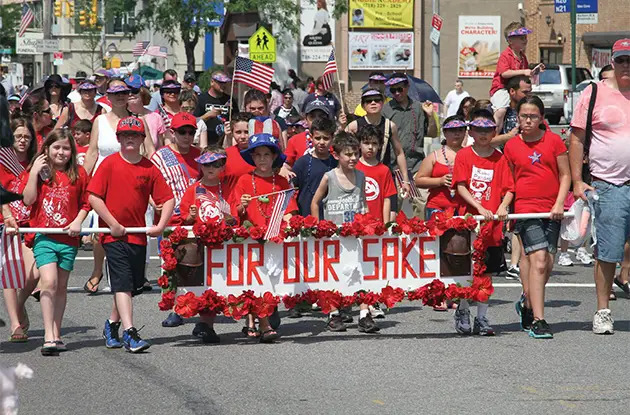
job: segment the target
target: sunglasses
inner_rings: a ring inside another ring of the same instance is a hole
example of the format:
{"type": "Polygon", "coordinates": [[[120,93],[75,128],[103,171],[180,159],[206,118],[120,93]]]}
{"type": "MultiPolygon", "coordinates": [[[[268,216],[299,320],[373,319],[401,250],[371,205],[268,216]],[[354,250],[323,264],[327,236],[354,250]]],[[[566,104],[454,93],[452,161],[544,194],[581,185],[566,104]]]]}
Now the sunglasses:
{"type": "Polygon", "coordinates": [[[163,94],[179,94],[181,90],[179,89],[164,89],[163,92],[163,94]]]}
{"type": "Polygon", "coordinates": [[[62,87],[58,84],[50,84],[49,88],[54,88],[59,89],[62,87]]]}
{"type": "Polygon", "coordinates": [[[403,87],[393,87],[389,89],[392,94],[401,93],[402,93],[404,89],[403,87]]]}
{"type": "Polygon", "coordinates": [[[495,129],[494,127],[481,127],[471,126],[471,130],[478,133],[483,134],[489,134],[496,130],[495,129]]]}
{"type": "Polygon", "coordinates": [[[125,96],[130,94],[130,91],[120,91],[116,92],[112,92],[108,93],[108,95],[117,96],[125,96]]]}
{"type": "Polygon", "coordinates": [[[630,56],[622,56],[615,58],[614,61],[615,64],[630,64],[630,56]]]}
{"type": "Polygon", "coordinates": [[[455,133],[462,132],[466,131],[468,129],[465,127],[455,127],[457,128],[452,128],[444,129],[444,133],[451,132],[455,133]]]}
{"type": "Polygon", "coordinates": [[[226,164],[226,160],[227,159],[223,158],[213,162],[205,164],[202,166],[216,168],[221,168],[225,166],[226,164]]]}
{"type": "Polygon", "coordinates": [[[52,114],[52,111],[50,107],[49,108],[45,110],[41,110],[40,113],[41,114],[50,114],[48,115],[52,114]]]}
{"type": "Polygon", "coordinates": [[[140,88],[130,88],[130,89],[129,93],[135,95],[136,95],[140,92],[140,88]]]}
{"type": "Polygon", "coordinates": [[[367,104],[376,103],[380,103],[384,101],[380,98],[367,98],[369,99],[364,99],[364,103],[367,104]]]}
{"type": "Polygon", "coordinates": [[[181,135],[192,135],[194,136],[196,132],[196,129],[190,128],[179,128],[181,129],[177,129],[176,132],[181,135]]]}

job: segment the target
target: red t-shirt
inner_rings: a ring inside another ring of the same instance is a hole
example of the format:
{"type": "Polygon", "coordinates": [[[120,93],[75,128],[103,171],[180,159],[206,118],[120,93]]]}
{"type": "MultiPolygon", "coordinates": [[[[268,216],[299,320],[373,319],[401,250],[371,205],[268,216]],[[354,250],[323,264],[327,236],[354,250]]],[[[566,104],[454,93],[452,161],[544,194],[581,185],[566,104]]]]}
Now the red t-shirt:
{"type": "Polygon", "coordinates": [[[43,129],[38,132],[36,132],[37,146],[38,150],[41,149],[43,143],[46,137],[53,129],[50,127],[44,127],[43,129]]]}
{"type": "Polygon", "coordinates": [[[190,186],[185,193],[180,204],[181,215],[182,221],[187,217],[191,206],[195,205],[198,210],[197,220],[203,222],[210,220],[218,219],[223,220],[225,215],[231,215],[231,211],[232,199],[231,201],[232,190],[228,181],[224,179],[217,186],[206,186],[199,181],[190,186]]]}
{"type": "MultiPolygon", "coordinates": [[[[14,193],[22,193],[27,182],[27,172],[23,172],[19,176],[15,176],[10,170],[3,165],[0,164],[0,184],[7,190],[14,193]]],[[[20,199],[19,201],[15,201],[9,204],[9,207],[13,216],[19,225],[23,226],[28,220],[30,216],[31,208],[30,206],[25,206],[23,202],[20,199]]],[[[28,166],[28,161],[19,163],[26,169],[28,166]]],[[[2,213],[2,209],[0,209],[0,221],[4,220],[2,213]]]]}
{"type": "MultiPolygon", "coordinates": [[[[509,191],[513,191],[513,181],[511,172],[503,154],[496,149],[489,157],[481,157],[476,154],[471,146],[458,150],[455,160],[453,175],[453,188],[459,183],[464,183],[474,199],[478,201],[485,208],[495,213],[500,205],[504,195],[509,191]]],[[[500,246],[502,239],[502,221],[494,221],[493,225],[491,246],[500,246]]],[[[466,203],[466,213],[478,214],[477,210],[466,203]]]]}
{"type": "MultiPolygon", "coordinates": [[[[65,228],[76,218],[80,210],[91,211],[88,201],[87,189],[89,178],[82,166],[78,167],[79,176],[73,184],[66,173],[54,169],[54,182],[48,181],[42,182],[38,178],[37,198],[32,207],[30,221],[31,227],[50,228],[65,228]]],[[[79,246],[79,237],[71,237],[67,235],[55,235],[51,234],[46,236],[59,242],[73,246],[79,246]]]]}
{"type": "Polygon", "coordinates": [[[495,73],[491,85],[490,94],[491,98],[497,90],[506,88],[507,82],[510,78],[504,78],[500,75],[508,70],[519,70],[528,69],[529,64],[523,51],[520,54],[520,58],[517,57],[512,49],[508,46],[501,54],[498,60],[495,73]]]}
{"type": "Polygon", "coordinates": [[[225,169],[222,177],[227,181],[231,188],[235,186],[239,178],[244,175],[254,171],[255,167],[244,160],[241,155],[238,146],[236,145],[226,148],[226,154],[227,156],[225,169]]]}
{"type": "Polygon", "coordinates": [[[77,144],[76,146],[77,152],[77,156],[76,160],[78,165],[83,166],[86,154],[88,150],[89,146],[90,145],[82,146],[81,146],[77,144]]]}
{"type": "MultiPolygon", "coordinates": [[[[241,217],[241,222],[247,220],[256,226],[263,227],[268,226],[270,217],[278,194],[269,196],[269,203],[264,203],[258,200],[256,196],[291,188],[291,186],[285,178],[276,174],[271,177],[262,177],[252,173],[240,177],[233,191],[233,197],[232,212],[234,217],[239,217],[237,209],[243,194],[248,194],[252,196],[252,199],[248,205],[244,216],[241,217]]],[[[296,194],[295,192],[285,211],[285,214],[292,212],[298,211],[298,206],[296,200],[296,194]]]]}
{"type": "MultiPolygon", "coordinates": [[[[123,227],[146,227],[145,215],[150,195],[157,205],[162,204],[173,198],[173,194],[159,170],[148,159],[142,158],[137,164],[132,164],[123,159],[119,152],[105,158],[94,175],[88,187],[89,192],[102,199],[110,212],[123,227]]],[[[147,245],[146,234],[128,234],[120,238],[115,238],[108,234],[101,237],[101,243],[108,243],[116,241],[125,241],[132,244],[147,245]]],[[[101,227],[108,227],[102,219],[98,219],[101,227]]]]}
{"type": "Polygon", "coordinates": [[[525,142],[520,135],[508,141],[504,149],[505,158],[514,171],[515,193],[515,213],[537,213],[550,212],[557,198],[560,184],[557,157],[568,151],[560,136],[548,130],[544,134],[540,140],[533,142],[525,142]]]}
{"type": "Polygon", "coordinates": [[[295,135],[289,139],[287,146],[285,150],[285,155],[287,156],[286,163],[292,166],[296,160],[305,155],[311,144],[310,134],[307,130],[303,132],[295,135]]]}
{"type": "Polygon", "coordinates": [[[365,188],[368,211],[371,215],[377,218],[383,218],[383,207],[385,199],[397,194],[397,192],[390,169],[382,163],[372,166],[362,163],[360,160],[355,167],[364,173],[366,179],[365,188]]]}
{"type": "MultiPolygon", "coordinates": [[[[451,190],[446,185],[429,189],[429,193],[426,207],[434,209],[438,209],[444,211],[451,209],[455,209],[455,213],[458,214],[465,211],[465,207],[466,203],[456,191],[455,192],[454,197],[451,197],[451,190]]],[[[441,177],[450,173],[450,168],[446,165],[436,161],[434,164],[431,175],[432,178],[441,177]]]]}

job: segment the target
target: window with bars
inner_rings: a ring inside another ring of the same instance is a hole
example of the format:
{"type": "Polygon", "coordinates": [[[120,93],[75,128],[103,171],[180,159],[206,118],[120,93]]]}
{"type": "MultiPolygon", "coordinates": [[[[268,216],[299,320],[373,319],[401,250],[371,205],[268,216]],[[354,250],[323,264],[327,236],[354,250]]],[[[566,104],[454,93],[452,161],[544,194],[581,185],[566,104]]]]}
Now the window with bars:
{"type": "Polygon", "coordinates": [[[563,48],[540,48],[540,62],[548,65],[559,64],[563,64],[563,48]]]}

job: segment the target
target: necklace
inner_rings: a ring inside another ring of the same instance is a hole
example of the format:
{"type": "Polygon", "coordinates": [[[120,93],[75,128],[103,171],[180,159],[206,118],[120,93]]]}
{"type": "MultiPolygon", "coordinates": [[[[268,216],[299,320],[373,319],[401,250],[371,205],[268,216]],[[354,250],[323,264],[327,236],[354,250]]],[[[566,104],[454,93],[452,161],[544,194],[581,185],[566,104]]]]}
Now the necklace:
{"type": "MultiPolygon", "coordinates": [[[[271,215],[269,215],[262,209],[261,205],[264,204],[267,206],[265,210],[268,210],[268,205],[273,205],[270,200],[267,199],[265,203],[258,198],[256,198],[257,207],[260,213],[265,219],[269,219],[271,215]]],[[[255,175],[252,171],[252,186],[254,195],[252,196],[256,197],[257,193],[255,179],[255,175]]],[[[275,173],[273,173],[272,178],[272,184],[271,193],[275,192],[275,173]]],[[[277,195],[272,195],[273,198],[276,198],[277,195]]]]}
{"type": "MultiPolygon", "coordinates": [[[[305,182],[307,183],[307,189],[305,190],[308,190],[310,194],[314,196],[316,189],[314,191],[309,180],[311,174],[312,166],[313,159],[315,158],[311,153],[309,160],[307,174],[305,182]]],[[[329,157],[325,162],[327,168],[327,172],[331,170],[332,168],[332,164],[330,160],[330,155],[329,157]]]]}
{"type": "MultiPolygon", "coordinates": [[[[449,173],[452,178],[453,171],[453,167],[451,163],[449,161],[446,154],[446,147],[444,144],[441,149],[442,150],[442,154],[444,158],[449,171],[449,173]]],[[[450,189],[450,197],[453,198],[455,197],[455,190],[451,188],[450,189]]]]}

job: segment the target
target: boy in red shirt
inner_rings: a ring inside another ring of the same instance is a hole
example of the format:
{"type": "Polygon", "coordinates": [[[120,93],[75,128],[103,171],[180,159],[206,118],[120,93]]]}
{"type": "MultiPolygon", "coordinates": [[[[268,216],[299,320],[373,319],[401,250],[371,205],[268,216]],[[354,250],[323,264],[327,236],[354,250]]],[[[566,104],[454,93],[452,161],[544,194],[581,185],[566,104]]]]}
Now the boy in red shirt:
{"type": "Polygon", "coordinates": [[[77,164],[82,166],[89,146],[89,142],[92,128],[92,124],[89,120],[83,119],[75,123],[72,128],[72,134],[75,140],[77,152],[77,164]]]}
{"type": "Polygon", "coordinates": [[[510,97],[506,86],[509,79],[515,76],[523,75],[528,76],[532,75],[525,52],[527,44],[527,35],[533,32],[518,22],[512,22],[504,29],[504,34],[508,44],[508,48],[503,51],[498,60],[490,91],[491,102],[493,107],[495,123],[499,126],[500,130],[503,126],[505,116],[510,103],[510,97]]]}
{"type": "Polygon", "coordinates": [[[159,223],[151,227],[145,234],[154,237],[160,236],[172,214],[175,202],[172,192],[158,169],[147,159],[140,154],[140,148],[145,136],[145,127],[143,121],[136,117],[130,116],[120,120],[117,126],[117,138],[121,145],[121,151],[105,158],[88,186],[90,204],[99,216],[100,226],[108,226],[111,230],[111,234],[103,234],[100,239],[107,256],[111,290],[114,295],[112,311],[110,317],[105,323],[103,334],[108,348],[119,348],[123,346],[130,352],[140,352],[150,347],[149,343],[141,339],[132,321],[132,295],[141,292],[144,281],[145,262],[147,238],[144,234],[127,234],[125,227],[144,227],[146,211],[150,196],[157,205],[162,205],[162,213],[159,223]],[[123,342],[121,343],[118,334],[122,319],[123,330],[123,342]]]}
{"type": "Polygon", "coordinates": [[[312,149],[312,145],[311,136],[309,130],[313,121],[317,118],[330,118],[330,109],[324,102],[316,99],[308,104],[305,110],[306,120],[308,127],[305,132],[294,135],[288,142],[287,147],[285,150],[286,162],[289,166],[293,166],[294,162],[312,149]]]}
{"type": "Polygon", "coordinates": [[[245,161],[241,156],[240,152],[247,149],[249,141],[248,125],[249,121],[252,117],[252,113],[242,112],[233,116],[230,122],[230,130],[228,131],[233,139],[231,142],[236,142],[236,144],[226,148],[225,152],[227,159],[222,175],[232,188],[241,176],[252,172],[256,168],[245,161]]]}
{"type": "MultiPolygon", "coordinates": [[[[477,110],[472,113],[472,119],[469,133],[475,140],[473,145],[458,151],[455,159],[452,183],[466,203],[466,213],[483,215],[487,220],[492,220],[495,213],[503,220],[507,215],[507,209],[513,198],[513,183],[512,176],[507,163],[502,153],[491,146],[491,140],[496,134],[496,126],[491,112],[487,110],[477,110]]],[[[506,268],[502,243],[502,222],[495,220],[492,224],[492,232],[487,242],[486,265],[488,274],[499,272],[506,268]]],[[[467,300],[461,300],[455,315],[455,327],[457,332],[461,334],[471,334],[469,306],[467,300]]],[[[494,330],[490,326],[486,315],[488,303],[478,303],[478,313],[474,320],[473,334],[494,335],[494,330]]]]}

